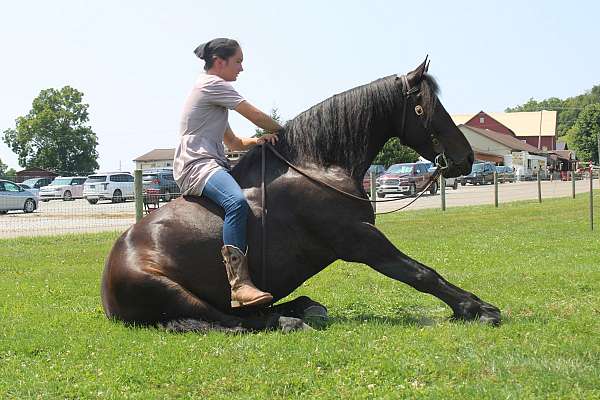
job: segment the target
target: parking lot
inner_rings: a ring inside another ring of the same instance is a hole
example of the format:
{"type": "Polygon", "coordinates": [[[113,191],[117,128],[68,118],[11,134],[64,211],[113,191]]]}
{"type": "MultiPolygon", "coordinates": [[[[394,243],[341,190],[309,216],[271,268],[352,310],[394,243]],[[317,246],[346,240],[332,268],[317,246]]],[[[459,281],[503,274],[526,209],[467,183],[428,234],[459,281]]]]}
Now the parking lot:
{"type": "Polygon", "coordinates": [[[90,205],[86,200],[78,199],[71,201],[54,200],[47,202],[38,202],[38,209],[29,215],[19,211],[12,211],[5,215],[0,215],[2,227],[0,231],[0,238],[23,236],[50,235],[73,233],[98,232],[105,231],[123,231],[135,222],[135,203],[131,201],[115,204],[108,202],[101,202],[95,205],[90,205]]]}
{"type": "MultiPolygon", "coordinates": [[[[12,211],[5,215],[0,215],[0,238],[94,232],[109,231],[123,231],[135,222],[135,203],[131,201],[115,204],[108,202],[103,202],[93,205],[82,199],[71,201],[56,200],[39,203],[39,208],[29,215],[19,211],[12,211]]],[[[469,205],[494,204],[494,185],[476,186],[466,185],[454,190],[446,187],[446,208],[469,205]]],[[[506,183],[499,185],[499,203],[522,200],[537,199],[537,182],[527,182],[506,183]]],[[[571,195],[571,182],[551,181],[542,181],[542,199],[557,197],[567,197],[571,195]]],[[[441,197],[438,191],[437,195],[424,195],[407,209],[441,208],[441,197]]],[[[412,199],[402,196],[386,196],[387,199],[396,197],[397,201],[377,204],[377,212],[383,212],[393,210],[409,202],[412,199]]],[[[576,193],[589,191],[589,180],[576,181],[576,193]]],[[[594,188],[599,189],[598,178],[594,182],[594,188]]]]}

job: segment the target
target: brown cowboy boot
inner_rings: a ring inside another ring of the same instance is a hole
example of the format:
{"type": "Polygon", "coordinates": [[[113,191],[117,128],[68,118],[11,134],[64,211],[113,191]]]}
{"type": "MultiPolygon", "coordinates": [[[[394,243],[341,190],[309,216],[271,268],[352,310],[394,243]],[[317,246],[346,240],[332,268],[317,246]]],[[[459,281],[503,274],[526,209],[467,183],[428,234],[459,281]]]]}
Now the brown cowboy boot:
{"type": "Polygon", "coordinates": [[[226,268],[228,278],[231,288],[231,307],[236,307],[265,304],[271,302],[273,298],[271,294],[260,290],[255,287],[252,282],[248,271],[247,258],[245,254],[237,247],[229,245],[224,245],[221,250],[226,268]]]}

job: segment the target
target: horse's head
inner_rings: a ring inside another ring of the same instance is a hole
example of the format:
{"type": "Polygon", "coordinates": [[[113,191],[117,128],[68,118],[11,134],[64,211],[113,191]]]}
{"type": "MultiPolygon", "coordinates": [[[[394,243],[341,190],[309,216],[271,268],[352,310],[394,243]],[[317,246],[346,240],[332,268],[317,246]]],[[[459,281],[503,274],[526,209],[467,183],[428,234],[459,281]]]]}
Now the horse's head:
{"type": "Polygon", "coordinates": [[[397,130],[398,136],[403,144],[412,148],[428,160],[435,161],[443,167],[448,166],[443,171],[443,177],[453,177],[468,174],[471,170],[474,158],[472,149],[463,134],[457,127],[439,100],[437,94],[438,89],[435,81],[427,72],[429,64],[426,60],[414,70],[405,75],[399,76],[396,79],[404,97],[399,123],[397,130]]]}

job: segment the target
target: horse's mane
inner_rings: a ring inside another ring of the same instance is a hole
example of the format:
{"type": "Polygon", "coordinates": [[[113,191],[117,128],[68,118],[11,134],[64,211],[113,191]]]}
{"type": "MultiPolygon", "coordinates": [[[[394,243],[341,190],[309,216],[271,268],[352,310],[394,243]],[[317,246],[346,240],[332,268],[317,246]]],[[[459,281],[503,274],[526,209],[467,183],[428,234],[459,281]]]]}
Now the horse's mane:
{"type": "MultiPolygon", "coordinates": [[[[343,167],[353,175],[356,170],[365,164],[367,143],[371,134],[378,130],[390,129],[394,118],[397,118],[404,100],[401,91],[401,85],[395,74],[346,91],[329,98],[305,111],[286,123],[276,147],[292,163],[311,163],[325,167],[333,165],[343,167]]],[[[434,110],[438,85],[432,76],[425,74],[421,93],[425,115],[430,118],[434,110]]]]}

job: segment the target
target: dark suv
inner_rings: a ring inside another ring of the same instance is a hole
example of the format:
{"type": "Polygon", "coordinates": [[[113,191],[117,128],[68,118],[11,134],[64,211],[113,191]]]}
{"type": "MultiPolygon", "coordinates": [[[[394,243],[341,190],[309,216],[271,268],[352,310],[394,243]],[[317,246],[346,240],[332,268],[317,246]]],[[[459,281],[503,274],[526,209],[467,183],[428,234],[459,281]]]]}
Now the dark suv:
{"type": "Polygon", "coordinates": [[[490,162],[479,162],[472,165],[471,173],[467,175],[460,178],[461,184],[463,186],[469,183],[473,185],[493,184],[494,180],[495,165],[490,162]]]}
{"type": "MultiPolygon", "coordinates": [[[[407,163],[391,165],[382,176],[377,179],[377,197],[384,197],[388,194],[404,194],[412,197],[416,195],[418,191],[422,190],[428,185],[432,174],[428,171],[432,164],[423,162],[416,163],[407,163]]],[[[438,187],[437,182],[433,182],[430,187],[429,192],[433,195],[437,193],[438,187]]]]}
{"type": "Polygon", "coordinates": [[[159,168],[155,169],[143,170],[142,183],[144,193],[148,189],[152,189],[157,190],[162,200],[168,202],[180,195],[180,189],[173,177],[173,173],[172,169],[162,169],[159,168]]]}

